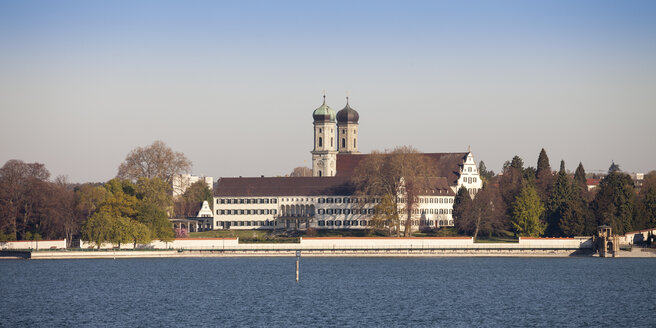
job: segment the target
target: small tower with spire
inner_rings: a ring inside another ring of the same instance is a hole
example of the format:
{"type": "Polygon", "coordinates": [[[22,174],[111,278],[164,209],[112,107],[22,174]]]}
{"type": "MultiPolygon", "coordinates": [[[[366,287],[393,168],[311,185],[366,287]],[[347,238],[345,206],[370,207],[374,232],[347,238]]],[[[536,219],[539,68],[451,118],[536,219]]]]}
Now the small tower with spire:
{"type": "Polygon", "coordinates": [[[359,153],[358,148],[358,129],[359,115],[357,111],[350,107],[349,102],[349,98],[347,95],[346,100],[346,104],[344,108],[338,112],[336,116],[337,120],[338,144],[338,149],[339,153],[345,153],[350,154],[355,153],[359,153]]]}
{"type": "Polygon", "coordinates": [[[335,137],[337,128],[336,123],[336,112],[326,104],[326,96],[324,91],[323,100],[323,104],[313,112],[314,138],[314,146],[311,152],[312,156],[312,168],[313,176],[334,176],[336,173],[336,165],[337,143],[335,137]]]}

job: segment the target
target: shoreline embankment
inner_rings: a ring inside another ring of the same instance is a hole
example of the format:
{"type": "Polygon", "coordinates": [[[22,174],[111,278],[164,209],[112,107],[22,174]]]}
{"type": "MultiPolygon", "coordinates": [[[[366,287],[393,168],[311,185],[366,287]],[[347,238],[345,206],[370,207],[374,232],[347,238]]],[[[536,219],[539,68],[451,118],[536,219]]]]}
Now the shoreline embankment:
{"type": "MultiPolygon", "coordinates": [[[[566,238],[520,238],[517,243],[475,243],[472,237],[451,237],[367,238],[344,237],[340,238],[326,237],[304,237],[297,243],[240,243],[238,238],[193,238],[179,239],[169,242],[156,241],[147,245],[122,244],[120,248],[109,244],[101,245],[100,249],[83,241],[80,248],[65,248],[65,240],[62,247],[54,246],[56,241],[51,241],[51,248],[18,249],[5,247],[0,254],[0,258],[47,259],[70,259],[171,258],[198,257],[294,257],[299,250],[304,257],[574,257],[594,257],[592,239],[588,237],[566,238]]],[[[656,252],[651,249],[632,248],[632,251],[620,251],[616,257],[656,257],[656,252]]],[[[18,246],[18,244],[8,244],[5,246],[18,246]]]]}

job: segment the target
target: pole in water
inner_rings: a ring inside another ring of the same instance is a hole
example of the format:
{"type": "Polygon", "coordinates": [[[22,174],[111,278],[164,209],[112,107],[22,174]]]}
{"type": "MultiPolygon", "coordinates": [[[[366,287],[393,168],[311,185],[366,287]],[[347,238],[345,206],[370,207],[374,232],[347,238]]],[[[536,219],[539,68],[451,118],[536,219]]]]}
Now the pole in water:
{"type": "Polygon", "coordinates": [[[296,259],[296,282],[299,282],[299,265],[301,253],[300,250],[297,250],[296,253],[297,258],[296,259]]]}

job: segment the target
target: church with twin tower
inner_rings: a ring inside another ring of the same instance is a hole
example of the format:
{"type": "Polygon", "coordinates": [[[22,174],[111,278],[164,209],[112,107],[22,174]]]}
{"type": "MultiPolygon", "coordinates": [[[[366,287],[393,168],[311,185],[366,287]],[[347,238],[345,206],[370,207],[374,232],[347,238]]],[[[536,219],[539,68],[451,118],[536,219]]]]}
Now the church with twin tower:
{"type": "MultiPolygon", "coordinates": [[[[381,201],[380,195],[359,196],[351,180],[359,164],[371,155],[358,152],[359,113],[350,107],[348,96],[345,107],[337,112],[328,106],[324,95],[322,105],[313,111],[312,177],[221,177],[214,187],[214,201],[212,229],[371,229],[377,206],[381,201]]],[[[401,204],[398,211],[411,215],[409,224],[414,231],[424,227],[436,228],[454,226],[452,213],[454,200],[457,190],[464,186],[472,196],[483,187],[472,152],[468,152],[450,153],[422,153],[435,166],[436,176],[428,178],[428,185],[418,193],[414,209],[407,209],[401,204]]]]}
{"type": "Polygon", "coordinates": [[[348,97],[346,97],[346,106],[337,113],[326,104],[325,95],[323,97],[323,104],[313,112],[314,126],[314,146],[311,152],[312,156],[312,174],[317,177],[328,176],[335,176],[337,172],[337,154],[359,154],[357,146],[359,113],[349,106],[348,97]]]}

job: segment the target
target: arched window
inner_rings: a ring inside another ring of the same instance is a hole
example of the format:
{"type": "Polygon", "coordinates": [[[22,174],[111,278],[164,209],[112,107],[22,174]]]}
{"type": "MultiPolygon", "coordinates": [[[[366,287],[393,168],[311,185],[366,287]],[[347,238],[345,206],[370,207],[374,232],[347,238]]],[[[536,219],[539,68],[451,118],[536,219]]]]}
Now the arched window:
{"type": "Polygon", "coordinates": [[[355,137],[354,140],[354,148],[357,148],[357,145],[355,137]]]}
{"type": "Polygon", "coordinates": [[[319,139],[318,143],[319,147],[320,147],[324,146],[322,144],[322,137],[319,137],[319,139]]]}
{"type": "Polygon", "coordinates": [[[318,173],[319,177],[323,176],[322,175],[322,173],[321,169],[318,173]]]}
{"type": "Polygon", "coordinates": [[[332,148],[334,143],[333,142],[333,137],[331,137],[330,141],[330,145],[332,148]]]}
{"type": "Polygon", "coordinates": [[[342,138],[342,148],[345,148],[346,146],[346,142],[345,138],[342,138]]]}

